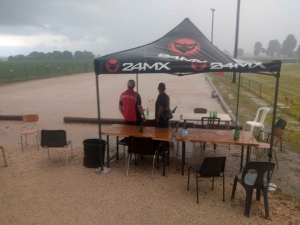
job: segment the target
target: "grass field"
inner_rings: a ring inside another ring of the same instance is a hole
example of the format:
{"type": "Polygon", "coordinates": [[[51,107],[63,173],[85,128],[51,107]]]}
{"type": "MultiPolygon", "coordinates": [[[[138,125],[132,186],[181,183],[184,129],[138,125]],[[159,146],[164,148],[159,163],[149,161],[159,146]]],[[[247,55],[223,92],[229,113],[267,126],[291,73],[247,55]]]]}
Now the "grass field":
{"type": "MultiPolygon", "coordinates": [[[[288,123],[283,134],[283,142],[285,146],[299,152],[300,141],[299,137],[300,133],[300,78],[300,65],[282,65],[279,87],[278,102],[283,103],[285,95],[293,99],[294,103],[289,111],[281,115],[281,118],[285,119],[288,123]]],[[[242,125],[246,121],[254,119],[257,109],[265,104],[269,107],[273,107],[275,88],[275,77],[257,74],[241,74],[241,85],[239,107],[239,115],[238,119],[242,125]]],[[[210,75],[214,84],[235,115],[236,113],[236,106],[238,83],[238,75],[236,83],[231,83],[231,73],[228,73],[223,76],[219,76],[213,73],[210,75]]],[[[269,113],[266,119],[265,126],[267,127],[271,125],[272,113],[269,113]]],[[[280,118],[277,116],[276,121],[280,118]]]]}
{"type": "Polygon", "coordinates": [[[57,76],[73,74],[90,72],[94,71],[93,65],[93,61],[85,61],[70,60],[68,61],[24,61],[14,62],[4,61],[0,61],[0,82],[2,83],[19,81],[26,80],[36,79],[46,77],[53,77],[57,76]]]}

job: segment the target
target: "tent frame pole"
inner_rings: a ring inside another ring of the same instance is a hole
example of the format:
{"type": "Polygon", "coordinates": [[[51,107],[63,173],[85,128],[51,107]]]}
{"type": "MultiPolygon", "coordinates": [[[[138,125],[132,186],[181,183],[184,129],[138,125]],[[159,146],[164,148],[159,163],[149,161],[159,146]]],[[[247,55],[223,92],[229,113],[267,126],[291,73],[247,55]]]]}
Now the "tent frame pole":
{"type": "MultiPolygon", "coordinates": [[[[97,103],[98,119],[98,126],[99,138],[99,142],[100,144],[102,139],[101,128],[101,124],[100,107],[100,100],[99,95],[100,91],[99,90],[98,75],[96,75],[96,87],[97,103]]],[[[101,151],[101,145],[99,145],[100,151],[100,157],[101,167],[101,171],[103,171],[103,161],[101,151]]]]}
{"type": "Polygon", "coordinates": [[[236,111],[236,118],[235,127],[237,128],[238,115],[239,103],[240,89],[240,84],[241,76],[241,72],[239,72],[239,76],[238,87],[237,102],[236,111]]]}
{"type": "Polygon", "coordinates": [[[276,80],[275,95],[274,99],[273,112],[272,125],[272,129],[270,143],[270,148],[268,154],[269,158],[269,162],[271,162],[273,150],[274,136],[274,129],[276,116],[277,110],[277,103],[279,87],[280,70],[280,67],[278,71],[277,70],[276,80]]]}
{"type": "Polygon", "coordinates": [[[136,83],[137,83],[136,87],[137,91],[136,91],[138,94],[138,85],[139,87],[138,82],[138,73],[136,73],[136,83]]]}

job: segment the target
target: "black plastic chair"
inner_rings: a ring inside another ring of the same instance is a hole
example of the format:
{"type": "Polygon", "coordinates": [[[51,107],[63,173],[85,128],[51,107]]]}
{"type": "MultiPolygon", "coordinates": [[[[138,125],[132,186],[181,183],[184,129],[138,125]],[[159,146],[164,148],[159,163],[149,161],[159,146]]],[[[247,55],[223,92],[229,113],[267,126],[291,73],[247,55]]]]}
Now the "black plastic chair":
{"type": "Polygon", "coordinates": [[[0,148],[2,151],[3,156],[4,160],[5,167],[7,167],[7,163],[5,155],[4,149],[1,145],[0,148]]]}
{"type": "MultiPolygon", "coordinates": [[[[157,148],[159,156],[160,155],[162,155],[162,149],[163,145],[162,141],[157,141],[153,140],[153,144],[154,148],[157,148]]],[[[145,120],[147,121],[143,122],[143,126],[153,127],[157,127],[156,126],[157,123],[155,119],[151,120],[145,120]]],[[[166,148],[165,152],[167,157],[167,166],[169,166],[169,142],[166,143],[166,148]]],[[[157,162],[157,169],[159,169],[159,162],[157,162]]],[[[176,106],[174,110],[172,111],[176,110],[177,106],[176,106]]],[[[159,157],[157,157],[157,160],[159,160],[159,157]]]]}
{"type": "MultiPolygon", "coordinates": [[[[126,150],[125,147],[128,146],[128,137],[126,137],[122,139],[117,141],[117,145],[119,145],[123,146],[124,157],[127,158],[125,157],[126,153],[125,155],[126,150]]],[[[144,126],[155,127],[156,125],[156,120],[154,119],[152,120],[147,120],[144,122],[142,122],[143,127],[144,126]]],[[[117,155],[119,155],[119,152],[117,152],[117,155]]],[[[125,163],[126,165],[126,161],[125,159],[125,163]]]]}
{"type": "MultiPolygon", "coordinates": [[[[73,153],[71,141],[67,139],[65,130],[42,130],[41,133],[41,144],[42,148],[47,148],[48,152],[48,156],[50,160],[50,155],[49,148],[64,148],[71,147],[71,157],[73,157],[73,153]]],[[[42,150],[41,165],[41,169],[43,166],[43,152],[42,150]]],[[[66,160],[66,167],[68,163],[68,151],[67,149],[66,160]]]]}
{"type": "MultiPolygon", "coordinates": [[[[153,140],[153,145],[155,149],[156,147],[158,151],[158,155],[162,155],[162,149],[163,145],[162,141],[157,141],[153,140]]],[[[157,123],[155,119],[151,120],[145,120],[147,121],[143,122],[143,126],[153,127],[157,127],[156,126],[157,123]]],[[[169,166],[169,142],[166,143],[166,148],[165,152],[167,157],[167,166],[169,166]]],[[[157,169],[159,169],[159,157],[157,157],[157,169]]],[[[175,112],[174,110],[176,110],[177,106],[175,107],[173,111],[175,112]]]]}
{"type": "MultiPolygon", "coordinates": [[[[201,128],[204,129],[218,129],[219,127],[220,122],[220,118],[204,117],[202,117],[201,122],[201,128]]],[[[205,141],[203,144],[203,149],[205,149],[206,143],[205,141]]],[[[214,144],[214,151],[216,148],[216,144],[214,144]]]]}
{"type": "Polygon", "coordinates": [[[131,159],[131,155],[134,153],[136,155],[151,155],[153,156],[153,160],[152,177],[153,179],[154,167],[155,161],[155,157],[157,154],[157,150],[154,149],[153,142],[152,138],[148,137],[139,137],[129,136],[128,141],[128,157],[127,176],[128,176],[129,171],[129,167],[131,159]]]}
{"type": "MultiPolygon", "coordinates": [[[[274,126],[274,127],[278,127],[282,129],[283,130],[284,130],[287,123],[288,122],[283,119],[279,119],[274,126]]],[[[260,129],[257,140],[259,140],[259,139],[261,132],[268,134],[266,142],[268,142],[270,134],[271,134],[271,128],[260,128],[260,129]]],[[[281,147],[282,145],[282,140],[280,137],[281,147]]]]}
{"type": "Polygon", "coordinates": [[[265,215],[267,219],[269,217],[268,202],[268,190],[270,181],[274,170],[275,164],[270,162],[248,162],[245,167],[242,173],[236,174],[234,180],[231,199],[234,199],[236,188],[237,182],[240,182],[246,191],[246,199],[245,204],[244,215],[249,217],[250,210],[251,206],[253,190],[256,189],[256,200],[260,201],[261,192],[262,190],[264,197],[265,215]],[[263,177],[269,175],[267,179],[263,177]],[[255,170],[255,172],[252,171],[255,170]]]}
{"type": "Polygon", "coordinates": [[[188,170],[188,181],[187,190],[189,190],[190,171],[192,170],[195,173],[196,177],[197,200],[198,204],[199,202],[198,187],[198,179],[206,177],[207,178],[213,178],[212,181],[212,191],[214,188],[214,177],[223,177],[223,201],[225,201],[225,176],[224,172],[225,168],[226,157],[207,157],[203,160],[203,164],[199,164],[191,165],[188,170]]]}

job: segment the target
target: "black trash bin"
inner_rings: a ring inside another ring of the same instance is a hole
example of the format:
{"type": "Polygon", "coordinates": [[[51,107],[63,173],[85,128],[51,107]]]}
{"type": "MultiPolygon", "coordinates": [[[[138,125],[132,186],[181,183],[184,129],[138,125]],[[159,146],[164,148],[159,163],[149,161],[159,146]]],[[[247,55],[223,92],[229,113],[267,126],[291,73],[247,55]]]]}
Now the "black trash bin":
{"type": "Polygon", "coordinates": [[[84,152],[83,165],[88,168],[96,168],[101,167],[100,154],[101,151],[102,153],[102,161],[104,166],[105,149],[106,147],[106,142],[105,140],[93,139],[87,139],[83,141],[84,148],[84,152]]]}

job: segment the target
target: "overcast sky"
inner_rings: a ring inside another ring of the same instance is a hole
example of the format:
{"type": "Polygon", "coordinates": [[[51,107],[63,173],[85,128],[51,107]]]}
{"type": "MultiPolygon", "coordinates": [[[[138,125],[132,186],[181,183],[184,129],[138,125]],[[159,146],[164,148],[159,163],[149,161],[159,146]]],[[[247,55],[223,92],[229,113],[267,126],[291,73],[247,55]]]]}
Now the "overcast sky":
{"type": "MultiPolygon", "coordinates": [[[[162,37],[180,23],[187,16],[202,32],[207,38],[211,40],[212,14],[210,8],[214,8],[214,33],[213,42],[221,51],[226,50],[232,53],[234,49],[236,22],[237,0],[0,0],[0,56],[7,56],[21,54],[26,55],[33,51],[47,52],[68,50],[74,53],[76,50],[93,52],[102,56],[111,53],[135,47],[149,43],[162,37]]],[[[241,0],[240,14],[239,47],[252,54],[255,42],[260,41],[263,47],[267,47],[270,40],[277,39],[281,44],[289,34],[293,34],[298,41],[297,47],[300,43],[300,0],[241,0]]]]}

